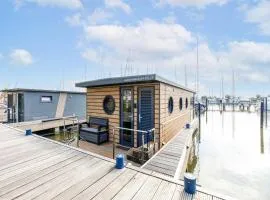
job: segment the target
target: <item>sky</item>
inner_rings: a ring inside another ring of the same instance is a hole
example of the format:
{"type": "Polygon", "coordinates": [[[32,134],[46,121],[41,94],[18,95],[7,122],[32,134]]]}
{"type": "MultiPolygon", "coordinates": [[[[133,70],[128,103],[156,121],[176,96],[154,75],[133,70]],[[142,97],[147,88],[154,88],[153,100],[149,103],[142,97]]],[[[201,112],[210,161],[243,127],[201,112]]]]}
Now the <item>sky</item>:
{"type": "Polygon", "coordinates": [[[224,94],[232,94],[233,73],[235,78],[235,94],[239,96],[252,96],[258,94],[266,95],[270,94],[270,0],[107,0],[1,0],[0,5],[0,88],[12,88],[17,87],[28,88],[76,90],[75,83],[87,80],[120,76],[155,73],[183,85],[187,82],[187,86],[192,89],[196,89],[197,59],[197,51],[198,49],[199,95],[221,95],[221,83],[223,79],[224,94]]]}

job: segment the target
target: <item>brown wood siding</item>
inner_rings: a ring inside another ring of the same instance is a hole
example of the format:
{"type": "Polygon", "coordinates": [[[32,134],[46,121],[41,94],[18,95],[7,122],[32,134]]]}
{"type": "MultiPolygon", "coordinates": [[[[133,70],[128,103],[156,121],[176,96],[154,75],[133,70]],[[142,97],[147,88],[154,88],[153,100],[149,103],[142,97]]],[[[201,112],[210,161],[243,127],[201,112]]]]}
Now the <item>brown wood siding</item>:
{"type": "Polygon", "coordinates": [[[190,104],[190,100],[193,95],[193,93],[183,90],[179,88],[162,83],[160,85],[160,130],[161,128],[160,140],[161,144],[166,143],[174,136],[184,127],[186,123],[191,121],[192,108],[190,104]],[[168,101],[171,96],[173,99],[173,112],[169,114],[168,107],[168,101]],[[184,98],[183,99],[183,108],[180,112],[179,103],[180,97],[184,98]],[[185,99],[188,98],[188,107],[186,110],[185,103],[185,99]]]}
{"type": "MultiPolygon", "coordinates": [[[[112,141],[112,133],[113,127],[118,127],[120,122],[120,86],[111,86],[109,87],[104,87],[88,88],[87,91],[87,116],[90,117],[88,116],[107,118],[109,119],[109,123],[110,141],[112,141]],[[115,101],[115,110],[113,114],[111,115],[106,114],[104,110],[103,109],[103,101],[106,95],[111,95],[114,97],[115,101]]],[[[119,135],[117,132],[115,137],[116,141],[119,141],[119,135]]]]}
{"type": "MultiPolygon", "coordinates": [[[[120,90],[121,86],[120,85],[116,86],[106,86],[90,88],[87,89],[87,116],[91,116],[98,117],[107,118],[109,119],[110,137],[110,141],[112,141],[112,131],[114,126],[116,127],[120,126],[120,90]],[[103,101],[106,95],[111,95],[115,98],[116,107],[114,113],[111,115],[106,114],[103,109],[103,101]]],[[[144,87],[154,87],[155,102],[154,103],[154,121],[156,130],[155,134],[157,139],[159,140],[159,134],[160,126],[159,119],[160,121],[159,114],[160,110],[159,105],[160,89],[159,91],[160,83],[150,83],[148,84],[125,85],[121,87],[133,88],[134,100],[134,104],[137,105],[134,109],[134,129],[137,129],[137,121],[138,113],[137,115],[138,100],[138,89],[144,87]]],[[[117,129],[115,132],[115,139],[118,144],[119,142],[119,132],[117,129]]],[[[137,134],[134,134],[134,147],[138,146],[137,145],[137,134]]]]}

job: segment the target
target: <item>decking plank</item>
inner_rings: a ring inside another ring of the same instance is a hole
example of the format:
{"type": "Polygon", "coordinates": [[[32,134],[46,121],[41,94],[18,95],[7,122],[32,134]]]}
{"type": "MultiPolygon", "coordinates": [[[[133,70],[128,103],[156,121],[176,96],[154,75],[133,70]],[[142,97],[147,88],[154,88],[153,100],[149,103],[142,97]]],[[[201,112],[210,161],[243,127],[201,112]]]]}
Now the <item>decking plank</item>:
{"type": "Polygon", "coordinates": [[[74,198],[72,199],[77,200],[82,200],[91,199],[97,195],[99,193],[104,190],[107,186],[121,175],[127,173],[125,172],[130,170],[129,169],[125,169],[119,170],[115,169],[111,171],[112,172],[103,177],[98,181],[94,184],[89,187],[74,198]]]}
{"type": "MultiPolygon", "coordinates": [[[[186,144],[189,140],[193,133],[196,129],[195,125],[194,128],[188,129],[184,129],[179,133],[168,143],[152,158],[143,166],[143,168],[170,176],[174,178],[180,178],[178,177],[184,169],[182,168],[184,168],[182,160],[184,160],[187,158],[186,153],[186,144]]],[[[195,121],[193,124],[197,123],[195,121]]]]}
{"type": "Polygon", "coordinates": [[[132,199],[135,200],[148,200],[152,199],[156,192],[158,188],[162,181],[160,179],[153,177],[149,177],[145,183],[136,194],[132,199]]]}
{"type": "Polygon", "coordinates": [[[0,184],[7,179],[11,178],[14,176],[26,175],[25,174],[25,172],[32,173],[32,171],[38,170],[38,167],[41,166],[46,166],[46,164],[50,164],[51,161],[56,161],[57,163],[57,159],[61,158],[61,153],[63,153],[67,154],[74,151],[72,151],[68,150],[64,148],[63,148],[45,155],[34,160],[27,165],[21,168],[16,166],[15,165],[14,170],[9,170],[10,168],[0,171],[0,184]]]}
{"type": "Polygon", "coordinates": [[[167,181],[162,181],[162,182],[159,187],[155,194],[154,198],[152,199],[155,200],[166,200],[171,199],[176,188],[176,184],[171,183],[167,181]]]}
{"type": "Polygon", "coordinates": [[[158,172],[162,174],[168,175],[172,177],[174,173],[174,171],[169,170],[162,168],[152,165],[151,164],[150,162],[148,165],[143,168],[153,171],[158,172]]]}
{"type": "Polygon", "coordinates": [[[103,165],[100,166],[94,170],[90,171],[92,172],[82,180],[76,184],[73,185],[55,197],[54,200],[67,200],[72,199],[76,196],[80,194],[80,192],[84,191],[85,190],[97,181],[108,174],[109,173],[114,169],[114,165],[112,163],[108,163],[110,164],[104,162],[103,165]]]}
{"type": "Polygon", "coordinates": [[[128,170],[123,174],[121,175],[107,186],[103,191],[93,198],[93,200],[109,200],[113,198],[118,192],[130,182],[137,172],[133,170],[128,170]]]}
{"type": "MultiPolygon", "coordinates": [[[[68,154],[75,151],[65,148],[60,148],[45,155],[39,157],[35,159],[28,162],[22,163],[20,165],[16,165],[0,170],[0,181],[4,179],[10,173],[15,175],[19,173],[35,167],[35,166],[39,165],[39,163],[49,162],[51,160],[59,158],[61,158],[61,153],[68,154]]],[[[12,174],[11,176],[13,176],[12,174]]]]}
{"type": "Polygon", "coordinates": [[[48,166],[48,168],[39,171],[35,173],[30,175],[23,178],[20,177],[16,180],[11,180],[10,183],[5,183],[5,185],[1,185],[0,192],[0,196],[10,192],[16,189],[34,181],[53,172],[58,170],[78,160],[83,158],[83,156],[79,154],[75,155],[69,155],[72,157],[65,157],[65,160],[62,161],[54,165],[50,166],[48,166]]]}
{"type": "Polygon", "coordinates": [[[148,176],[144,174],[139,173],[123,188],[122,189],[113,199],[114,200],[129,200],[133,198],[133,197],[143,185],[149,176],[148,176]]]}
{"type": "Polygon", "coordinates": [[[43,176],[36,180],[32,182],[26,184],[2,196],[1,197],[9,199],[20,198],[18,197],[25,196],[27,200],[27,198],[31,197],[32,191],[33,189],[50,182],[56,178],[62,175],[64,175],[75,169],[86,162],[89,161],[88,156],[86,156],[81,159],[66,166],[47,175],[45,176],[43,176]]]}
{"type": "Polygon", "coordinates": [[[41,156],[43,156],[52,152],[56,150],[64,147],[55,145],[54,146],[48,145],[46,149],[42,149],[42,151],[39,151],[32,154],[30,154],[26,152],[22,155],[19,154],[19,156],[11,158],[8,158],[1,160],[0,166],[0,170],[1,170],[17,165],[21,164],[25,162],[30,162],[35,159],[36,159],[41,156]]]}
{"type": "MultiPolygon", "coordinates": [[[[99,168],[100,164],[101,166],[105,162],[97,158],[93,158],[83,165],[82,165],[73,172],[70,173],[64,177],[59,176],[58,181],[56,178],[53,182],[49,183],[55,186],[51,187],[44,192],[34,199],[38,200],[52,199],[54,198],[61,193],[72,186],[76,184],[92,173],[92,170],[95,171],[99,168]]],[[[44,191],[43,186],[39,187],[44,191]]]]}

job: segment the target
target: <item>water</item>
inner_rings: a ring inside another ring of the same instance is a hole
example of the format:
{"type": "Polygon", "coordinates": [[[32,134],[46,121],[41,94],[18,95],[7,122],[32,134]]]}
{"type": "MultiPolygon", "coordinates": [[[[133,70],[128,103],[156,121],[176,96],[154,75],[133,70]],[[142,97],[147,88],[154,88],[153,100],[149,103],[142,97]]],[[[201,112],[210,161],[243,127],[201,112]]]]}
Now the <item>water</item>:
{"type": "Polygon", "coordinates": [[[40,135],[42,136],[56,141],[66,144],[76,147],[77,147],[77,131],[75,132],[67,132],[59,131],[57,132],[49,132],[45,134],[40,135]]]}
{"type": "MultiPolygon", "coordinates": [[[[192,150],[193,154],[190,158],[188,169],[196,174],[198,178],[198,182],[205,188],[218,193],[241,199],[258,199],[263,200],[270,199],[270,192],[269,188],[270,182],[270,127],[265,125],[263,129],[260,129],[260,119],[259,114],[255,113],[241,112],[223,112],[223,113],[211,111],[202,116],[201,135],[194,138],[194,145],[192,150]]],[[[270,114],[268,117],[268,125],[270,125],[270,114]]]]}

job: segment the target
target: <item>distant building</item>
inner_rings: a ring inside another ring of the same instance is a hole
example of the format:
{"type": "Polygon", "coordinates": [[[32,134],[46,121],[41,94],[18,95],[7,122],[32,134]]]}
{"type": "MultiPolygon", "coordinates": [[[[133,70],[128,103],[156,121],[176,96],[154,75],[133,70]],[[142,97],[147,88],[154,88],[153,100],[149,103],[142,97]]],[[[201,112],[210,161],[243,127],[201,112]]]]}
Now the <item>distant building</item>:
{"type": "Polygon", "coordinates": [[[6,94],[7,98],[7,110],[6,108],[7,117],[6,121],[10,123],[15,122],[21,122],[44,119],[57,118],[74,115],[78,116],[81,119],[85,118],[86,114],[86,107],[85,109],[86,101],[86,93],[81,92],[63,91],[50,90],[28,89],[17,88],[4,90],[2,92],[6,94]]]}

